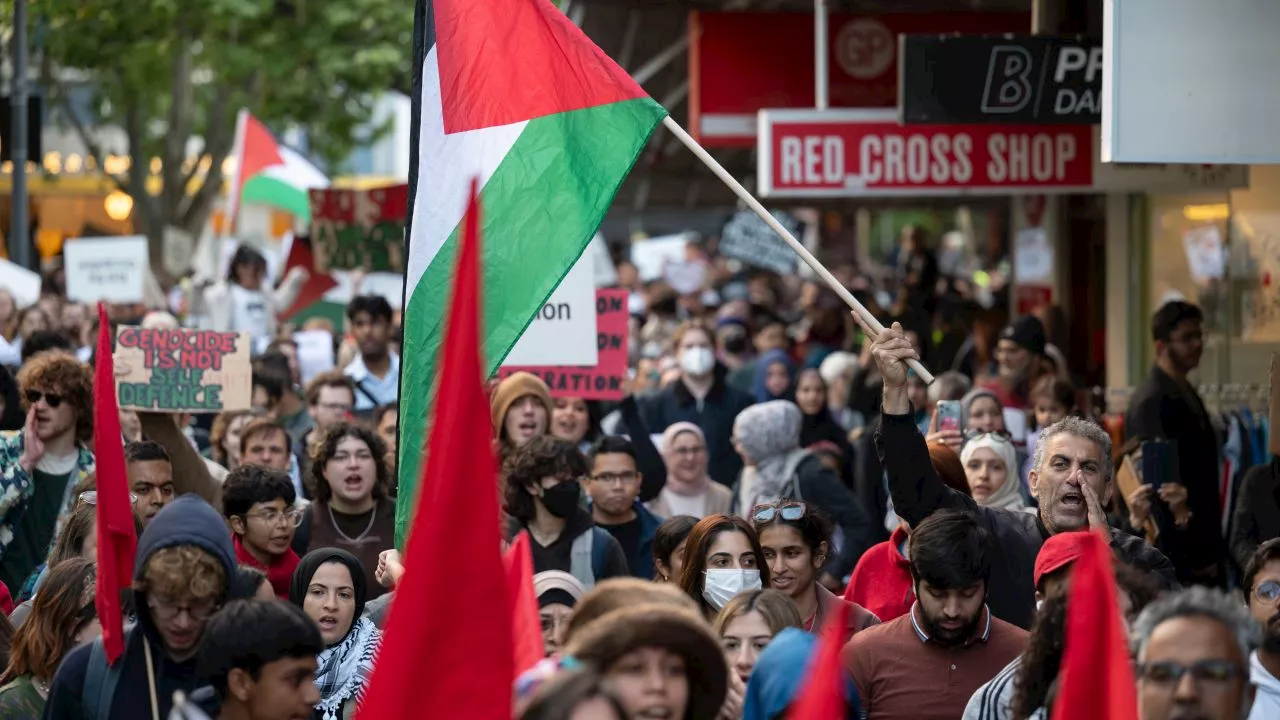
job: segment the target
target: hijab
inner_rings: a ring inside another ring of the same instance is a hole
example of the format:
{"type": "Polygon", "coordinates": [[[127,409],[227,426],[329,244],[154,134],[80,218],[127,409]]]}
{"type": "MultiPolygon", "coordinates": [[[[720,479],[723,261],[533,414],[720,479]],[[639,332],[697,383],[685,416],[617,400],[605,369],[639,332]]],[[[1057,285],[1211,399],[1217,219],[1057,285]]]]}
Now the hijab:
{"type": "Polygon", "coordinates": [[[1016,451],[1012,442],[1003,436],[990,433],[984,433],[966,442],[961,451],[960,456],[961,464],[965,467],[978,449],[986,448],[991,450],[1004,462],[1006,469],[1006,481],[981,505],[1012,510],[1023,510],[1027,508],[1020,491],[1020,481],[1016,451]]]}
{"type": "Polygon", "coordinates": [[[776,400],[749,406],[737,416],[734,424],[733,437],[750,463],[743,471],[739,489],[744,512],[758,503],[777,499],[792,478],[799,463],[808,454],[798,446],[803,416],[798,406],[788,400],[776,400]]]}
{"type": "Polygon", "coordinates": [[[762,403],[775,400],[788,398],[794,394],[794,390],[796,378],[796,365],[784,350],[775,349],[764,353],[757,361],[753,385],[753,393],[756,401],[762,403]],[[770,366],[780,363],[785,367],[788,378],[788,388],[782,395],[773,395],[766,387],[765,382],[770,366]]]}
{"type": "Polygon", "coordinates": [[[363,615],[368,589],[365,583],[365,573],[361,563],[353,554],[338,548],[327,547],[314,550],[301,559],[295,572],[289,590],[289,601],[302,609],[310,582],[321,565],[334,561],[346,566],[350,573],[355,597],[355,605],[352,624],[342,639],[328,647],[317,656],[317,669],[315,681],[321,695],[321,702],[315,707],[322,720],[338,720],[345,701],[354,698],[357,704],[362,697],[368,680],[372,673],[375,654],[382,635],[370,620],[363,615]]]}
{"type": "Polygon", "coordinates": [[[996,393],[988,389],[982,388],[975,388],[964,395],[961,399],[961,427],[968,430],[971,405],[978,399],[984,397],[992,398],[1003,411],[1004,405],[996,393]]]}
{"type": "Polygon", "coordinates": [[[660,447],[661,453],[668,468],[664,488],[670,490],[677,495],[689,497],[699,495],[705,492],[710,485],[711,479],[705,472],[700,480],[691,483],[683,481],[677,478],[670,472],[670,468],[676,459],[673,448],[676,438],[683,433],[693,433],[702,444],[706,445],[705,435],[699,426],[691,422],[680,421],[668,426],[662,435],[660,447]]]}

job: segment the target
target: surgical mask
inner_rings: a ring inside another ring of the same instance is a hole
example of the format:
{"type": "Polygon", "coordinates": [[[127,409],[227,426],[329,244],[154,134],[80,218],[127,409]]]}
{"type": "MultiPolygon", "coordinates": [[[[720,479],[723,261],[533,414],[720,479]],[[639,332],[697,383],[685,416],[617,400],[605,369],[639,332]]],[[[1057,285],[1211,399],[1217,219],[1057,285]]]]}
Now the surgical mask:
{"type": "Polygon", "coordinates": [[[684,351],[680,356],[680,365],[683,371],[690,375],[697,377],[705,376],[711,372],[715,363],[715,358],[710,348],[702,347],[696,347],[684,351]]]}
{"type": "Polygon", "coordinates": [[[704,572],[704,581],[703,598],[717,611],[723,608],[732,598],[745,591],[761,589],[762,585],[759,570],[751,569],[709,569],[704,572]]]}
{"type": "Polygon", "coordinates": [[[544,489],[541,501],[549,513],[558,518],[568,518],[579,506],[580,487],[576,482],[566,482],[544,489]]]}

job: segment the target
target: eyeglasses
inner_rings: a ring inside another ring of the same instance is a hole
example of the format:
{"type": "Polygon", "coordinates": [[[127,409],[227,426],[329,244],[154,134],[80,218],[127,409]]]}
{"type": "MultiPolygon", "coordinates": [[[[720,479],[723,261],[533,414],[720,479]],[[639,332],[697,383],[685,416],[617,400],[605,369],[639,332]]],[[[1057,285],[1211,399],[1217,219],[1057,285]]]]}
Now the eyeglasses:
{"type": "Polygon", "coordinates": [[[58,408],[65,398],[61,395],[52,393],[46,393],[36,390],[27,390],[25,393],[25,398],[30,405],[36,405],[43,399],[49,408],[54,409],[58,408]]]}
{"type": "Polygon", "coordinates": [[[679,447],[673,448],[671,452],[678,457],[695,457],[704,453],[706,449],[705,446],[699,445],[700,446],[686,447],[679,447]]]}
{"type": "Polygon", "coordinates": [[[602,473],[592,476],[591,480],[605,485],[624,484],[629,484],[635,481],[638,477],[638,473],[634,471],[624,471],[619,473],[602,473]]]}
{"type": "Polygon", "coordinates": [[[1012,437],[1010,433],[1002,430],[992,431],[966,430],[964,436],[966,441],[980,439],[985,437],[989,437],[994,441],[1007,443],[1012,442],[1012,437]]]}
{"type": "Polygon", "coordinates": [[[284,519],[291,527],[298,527],[301,523],[303,516],[303,511],[298,509],[282,512],[272,509],[266,511],[245,513],[245,518],[258,518],[270,525],[275,525],[284,519]]]}
{"type": "MultiPolygon", "coordinates": [[[[93,490],[82,492],[78,497],[79,501],[89,505],[95,505],[96,507],[97,501],[98,493],[93,490]]],[[[136,502],[138,498],[137,494],[130,493],[129,495],[131,504],[136,502]]]]}
{"type": "Polygon", "coordinates": [[[1243,676],[1244,672],[1237,664],[1226,660],[1210,659],[1197,662],[1187,667],[1175,662],[1167,661],[1138,664],[1136,670],[1141,680],[1157,685],[1176,686],[1188,672],[1196,682],[1225,683],[1243,676]]]}
{"type": "Polygon", "coordinates": [[[1270,580],[1260,583],[1254,592],[1255,596],[1260,600],[1270,603],[1274,603],[1280,599],[1280,582],[1270,580]]]}
{"type": "Polygon", "coordinates": [[[167,622],[174,619],[184,611],[195,621],[204,621],[218,610],[219,604],[213,600],[192,601],[184,605],[177,604],[173,600],[159,596],[149,596],[148,605],[156,619],[167,622]]]}
{"type": "Polygon", "coordinates": [[[773,522],[780,516],[783,521],[798,521],[805,517],[807,510],[805,503],[798,501],[786,501],[772,504],[759,505],[753,508],[751,517],[754,523],[761,524],[773,522]]]}

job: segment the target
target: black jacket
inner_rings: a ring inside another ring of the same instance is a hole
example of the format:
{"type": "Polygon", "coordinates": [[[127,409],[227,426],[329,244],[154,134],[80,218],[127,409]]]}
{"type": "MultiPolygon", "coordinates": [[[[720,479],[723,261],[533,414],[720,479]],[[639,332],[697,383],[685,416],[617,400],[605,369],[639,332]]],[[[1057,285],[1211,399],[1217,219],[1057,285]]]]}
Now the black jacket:
{"type": "MultiPolygon", "coordinates": [[[[134,591],[138,623],[126,633],[124,653],[118,662],[121,674],[112,699],[109,717],[115,719],[151,718],[151,713],[144,643],[150,644],[155,676],[159,717],[166,718],[172,707],[173,692],[180,690],[189,695],[201,684],[196,674],[196,656],[179,663],[169,659],[158,631],[151,618],[145,594],[134,591]]],[[[141,578],[147,560],[160,549],[180,545],[194,545],[216,558],[229,579],[235,573],[236,561],[229,530],[224,519],[204,501],[193,495],[183,495],[157,514],[139,539],[135,563],[135,581],[141,578]]],[[[83,692],[93,644],[86,644],[70,652],[60,666],[52,684],[43,717],[47,720],[83,720],[86,716],[83,692]]],[[[223,588],[224,598],[228,585],[223,588]]]]}
{"type": "Polygon", "coordinates": [[[1128,437],[1165,438],[1176,446],[1176,466],[1182,483],[1188,490],[1188,504],[1192,517],[1186,530],[1187,542],[1178,544],[1176,554],[1169,556],[1182,580],[1194,580],[1189,572],[1220,564],[1226,553],[1221,527],[1219,439],[1202,402],[1192,389],[1181,384],[1154,366],[1152,371],[1132,395],[1125,421],[1125,432],[1128,437]]]}
{"type": "MultiPolygon", "coordinates": [[[[544,547],[530,536],[530,544],[534,573],[556,570],[572,573],[572,546],[575,539],[583,533],[591,531],[595,524],[589,512],[579,507],[567,521],[559,537],[549,545],[544,547]]],[[[609,533],[605,532],[599,536],[609,545],[605,552],[604,572],[595,578],[596,582],[613,577],[628,577],[630,573],[625,554],[620,545],[609,533]]],[[[514,521],[508,528],[508,539],[512,539],[524,527],[514,521]]]]}
{"type": "Polygon", "coordinates": [[[682,381],[676,381],[652,397],[639,399],[640,415],[650,432],[659,433],[678,421],[692,422],[701,428],[706,438],[709,464],[708,473],[715,480],[729,487],[735,481],[743,465],[730,440],[734,421],[739,413],[754,402],[750,396],[727,385],[722,370],[718,369],[715,380],[707,396],[699,403],[682,381]]]}
{"type": "Polygon", "coordinates": [[[1230,539],[1231,556],[1241,572],[1261,543],[1280,536],[1280,457],[1273,456],[1269,463],[1253,467],[1245,473],[1239,490],[1230,539]]]}
{"type": "MultiPolygon", "coordinates": [[[[991,533],[991,572],[988,583],[988,606],[998,618],[1028,629],[1035,613],[1034,563],[1041,546],[1050,534],[1036,514],[979,506],[969,497],[946,486],[933,468],[925,441],[911,415],[883,415],[875,436],[876,449],[889,477],[889,485],[896,513],[915,526],[935,511],[950,508],[974,512],[979,523],[991,533]]],[[[1139,538],[1112,528],[1112,548],[1120,558],[1139,569],[1157,574],[1169,588],[1176,584],[1173,567],[1166,557],[1139,538]]]]}

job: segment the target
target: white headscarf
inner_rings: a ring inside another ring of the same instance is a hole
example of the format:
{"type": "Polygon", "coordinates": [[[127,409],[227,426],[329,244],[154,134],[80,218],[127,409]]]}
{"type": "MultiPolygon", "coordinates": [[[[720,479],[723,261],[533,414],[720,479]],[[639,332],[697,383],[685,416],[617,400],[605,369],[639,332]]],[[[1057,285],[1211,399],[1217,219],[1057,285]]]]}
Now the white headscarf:
{"type": "Polygon", "coordinates": [[[1000,435],[992,433],[984,433],[966,442],[960,454],[961,465],[967,470],[968,462],[978,449],[986,448],[991,450],[1004,462],[1006,469],[1006,478],[1004,483],[981,505],[1015,510],[1023,510],[1027,507],[1020,492],[1020,483],[1016,451],[1011,441],[1000,435]]]}

